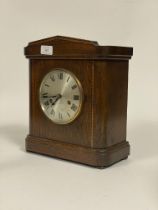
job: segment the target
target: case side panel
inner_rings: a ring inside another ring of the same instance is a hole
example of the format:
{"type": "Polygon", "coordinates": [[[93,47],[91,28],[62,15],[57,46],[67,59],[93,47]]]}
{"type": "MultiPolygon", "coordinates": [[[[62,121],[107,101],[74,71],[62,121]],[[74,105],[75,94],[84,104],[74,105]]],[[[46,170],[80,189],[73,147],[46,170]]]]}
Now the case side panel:
{"type": "Polygon", "coordinates": [[[94,85],[93,92],[94,90],[93,97],[94,95],[93,104],[93,147],[96,148],[105,148],[106,144],[106,133],[107,129],[105,128],[107,127],[108,113],[107,105],[108,90],[109,92],[108,87],[107,75],[108,71],[107,62],[103,61],[94,61],[94,85]]]}
{"type": "Polygon", "coordinates": [[[94,100],[93,104],[94,106],[93,110],[94,114],[94,120],[93,143],[93,148],[105,148],[121,142],[126,140],[126,131],[127,109],[127,101],[128,79],[128,61],[96,61],[95,64],[94,88],[94,100]]]}
{"type": "Polygon", "coordinates": [[[119,61],[115,62],[108,62],[108,72],[107,76],[108,84],[108,96],[107,100],[108,106],[108,118],[106,126],[106,146],[111,146],[118,143],[125,141],[126,141],[126,134],[127,114],[127,105],[128,85],[128,61],[119,61]]]}

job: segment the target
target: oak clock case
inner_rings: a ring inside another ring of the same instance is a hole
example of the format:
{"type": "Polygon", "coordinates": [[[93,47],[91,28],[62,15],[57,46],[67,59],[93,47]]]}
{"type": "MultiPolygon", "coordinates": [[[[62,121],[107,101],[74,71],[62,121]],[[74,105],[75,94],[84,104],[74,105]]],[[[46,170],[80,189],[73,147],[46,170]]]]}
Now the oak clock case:
{"type": "Polygon", "coordinates": [[[53,37],[31,42],[25,48],[25,54],[29,61],[30,95],[30,114],[29,133],[26,139],[26,150],[28,151],[81,163],[100,168],[104,168],[128,157],[130,149],[129,143],[126,139],[127,105],[128,81],[128,70],[129,60],[133,53],[133,49],[129,47],[103,46],[99,46],[97,42],[87,40],[58,36],[53,37]]]}

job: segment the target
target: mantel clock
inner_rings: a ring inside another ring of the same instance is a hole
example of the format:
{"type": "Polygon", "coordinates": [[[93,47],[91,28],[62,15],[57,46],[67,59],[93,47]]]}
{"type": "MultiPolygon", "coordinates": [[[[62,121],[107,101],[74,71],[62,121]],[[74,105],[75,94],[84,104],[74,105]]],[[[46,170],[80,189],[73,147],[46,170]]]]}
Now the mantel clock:
{"type": "Polygon", "coordinates": [[[127,99],[128,75],[128,63],[133,53],[133,49],[130,47],[104,46],[99,46],[97,42],[60,36],[53,37],[31,42],[25,48],[25,54],[29,61],[30,95],[30,122],[29,133],[26,139],[26,150],[29,151],[85,164],[100,168],[106,167],[128,157],[129,153],[129,144],[126,140],[127,99]]]}

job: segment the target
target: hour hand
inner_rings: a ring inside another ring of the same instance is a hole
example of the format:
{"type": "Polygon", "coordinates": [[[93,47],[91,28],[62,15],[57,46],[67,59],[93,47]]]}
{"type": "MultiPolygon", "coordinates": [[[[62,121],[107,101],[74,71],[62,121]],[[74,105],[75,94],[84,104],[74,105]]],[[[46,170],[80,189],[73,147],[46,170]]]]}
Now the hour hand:
{"type": "Polygon", "coordinates": [[[56,105],[54,104],[62,97],[61,94],[57,94],[56,97],[55,96],[53,103],[52,101],[52,105],[56,105]]]}

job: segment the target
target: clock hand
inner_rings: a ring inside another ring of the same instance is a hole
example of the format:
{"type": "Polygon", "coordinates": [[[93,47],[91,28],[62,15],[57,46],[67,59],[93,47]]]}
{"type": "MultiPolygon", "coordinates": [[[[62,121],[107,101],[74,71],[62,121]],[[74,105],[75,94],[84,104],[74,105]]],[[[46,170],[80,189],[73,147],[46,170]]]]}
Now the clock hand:
{"type": "Polygon", "coordinates": [[[43,98],[56,98],[58,96],[56,95],[54,96],[43,96],[43,98]]]}
{"type": "Polygon", "coordinates": [[[54,104],[62,97],[61,94],[57,94],[56,97],[52,103],[52,105],[56,105],[54,104]]]}

